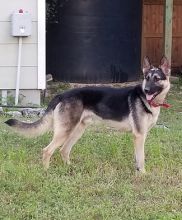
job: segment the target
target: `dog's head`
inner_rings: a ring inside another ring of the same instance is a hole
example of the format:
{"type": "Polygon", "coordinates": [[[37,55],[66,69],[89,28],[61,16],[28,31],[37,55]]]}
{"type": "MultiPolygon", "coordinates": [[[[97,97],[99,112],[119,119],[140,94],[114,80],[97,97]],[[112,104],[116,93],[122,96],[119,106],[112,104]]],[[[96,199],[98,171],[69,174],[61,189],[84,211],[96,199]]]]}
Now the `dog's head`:
{"type": "Polygon", "coordinates": [[[143,63],[143,70],[144,78],[142,86],[144,92],[146,96],[147,101],[151,101],[156,97],[164,95],[166,95],[169,90],[170,86],[169,78],[170,76],[170,71],[171,71],[169,62],[167,58],[165,57],[162,58],[160,63],[159,67],[156,67],[152,66],[148,57],[145,57],[143,63]]]}

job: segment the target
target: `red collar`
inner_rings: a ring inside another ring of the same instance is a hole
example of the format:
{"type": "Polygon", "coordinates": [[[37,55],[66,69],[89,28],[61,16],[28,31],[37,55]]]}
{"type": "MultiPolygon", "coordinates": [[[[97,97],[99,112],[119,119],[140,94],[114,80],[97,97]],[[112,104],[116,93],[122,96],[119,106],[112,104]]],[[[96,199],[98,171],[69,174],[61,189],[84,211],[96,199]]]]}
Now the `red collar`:
{"type": "Polygon", "coordinates": [[[166,103],[158,104],[152,101],[148,101],[149,105],[152,107],[157,107],[170,108],[171,106],[171,105],[166,103]]]}

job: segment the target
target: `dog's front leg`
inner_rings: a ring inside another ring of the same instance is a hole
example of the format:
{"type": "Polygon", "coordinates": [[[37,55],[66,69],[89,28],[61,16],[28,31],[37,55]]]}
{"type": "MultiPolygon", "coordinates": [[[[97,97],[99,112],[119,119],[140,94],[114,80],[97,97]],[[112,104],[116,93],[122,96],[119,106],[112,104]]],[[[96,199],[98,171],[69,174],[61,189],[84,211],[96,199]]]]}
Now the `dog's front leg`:
{"type": "Polygon", "coordinates": [[[145,162],[144,147],[146,136],[146,134],[137,134],[136,136],[135,134],[134,141],[135,153],[136,167],[137,171],[142,172],[140,173],[145,173],[145,169],[144,164],[145,162]]]}

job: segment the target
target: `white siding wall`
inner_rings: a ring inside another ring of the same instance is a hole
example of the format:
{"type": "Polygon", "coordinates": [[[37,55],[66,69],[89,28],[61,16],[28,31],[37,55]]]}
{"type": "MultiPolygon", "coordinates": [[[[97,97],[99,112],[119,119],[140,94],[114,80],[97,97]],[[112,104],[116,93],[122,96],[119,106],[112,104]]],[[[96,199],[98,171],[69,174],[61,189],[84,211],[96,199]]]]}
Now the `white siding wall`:
{"type": "Polygon", "coordinates": [[[10,0],[4,1],[6,0],[0,0],[0,89],[15,89],[16,81],[17,60],[18,54],[18,38],[11,36],[11,14],[15,11],[22,9],[31,13],[32,17],[32,36],[23,38],[22,56],[22,60],[21,64],[22,64],[21,72],[20,85],[20,89],[38,89],[38,12],[38,8],[37,2],[40,0],[10,0]]]}

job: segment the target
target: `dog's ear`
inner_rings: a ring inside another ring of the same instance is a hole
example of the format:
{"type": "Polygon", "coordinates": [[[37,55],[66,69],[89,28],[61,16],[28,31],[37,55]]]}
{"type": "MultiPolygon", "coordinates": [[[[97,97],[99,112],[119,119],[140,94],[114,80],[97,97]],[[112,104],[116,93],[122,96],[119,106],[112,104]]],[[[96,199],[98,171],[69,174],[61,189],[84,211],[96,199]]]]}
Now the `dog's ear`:
{"type": "Polygon", "coordinates": [[[162,57],[160,64],[160,67],[165,75],[168,76],[170,76],[171,68],[169,60],[164,56],[163,55],[163,59],[162,57]]]}
{"type": "Polygon", "coordinates": [[[146,56],[145,55],[143,62],[143,73],[144,75],[148,72],[151,67],[150,61],[148,57],[146,56]]]}

